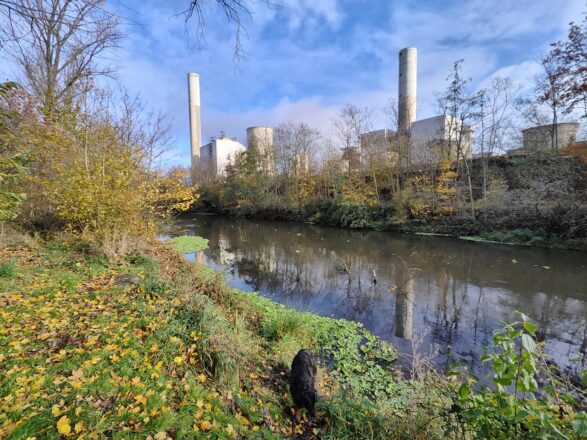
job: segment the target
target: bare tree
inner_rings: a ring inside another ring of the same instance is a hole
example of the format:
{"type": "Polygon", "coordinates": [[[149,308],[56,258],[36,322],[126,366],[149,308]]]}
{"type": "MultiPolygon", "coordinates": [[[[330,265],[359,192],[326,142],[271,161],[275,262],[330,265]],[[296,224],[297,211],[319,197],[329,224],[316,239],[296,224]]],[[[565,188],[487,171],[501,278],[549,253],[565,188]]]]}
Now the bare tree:
{"type": "Polygon", "coordinates": [[[549,109],[551,130],[551,147],[553,151],[558,151],[559,147],[558,130],[558,124],[561,113],[569,104],[564,92],[564,86],[565,78],[568,74],[568,68],[557,55],[556,51],[551,51],[539,61],[543,71],[536,79],[536,102],[545,106],[549,109]]]}
{"type": "Polygon", "coordinates": [[[454,62],[452,73],[446,78],[449,83],[447,89],[442,93],[437,95],[437,104],[447,119],[446,124],[446,135],[443,147],[449,159],[456,152],[456,165],[462,164],[467,182],[471,214],[472,218],[476,217],[471,176],[470,151],[470,144],[472,125],[479,117],[479,105],[483,96],[482,92],[470,92],[471,79],[462,77],[462,67],[463,59],[454,62]]]}
{"type": "Polygon", "coordinates": [[[333,133],[345,155],[348,156],[349,166],[349,172],[352,167],[351,161],[353,161],[356,155],[360,155],[361,141],[361,135],[371,130],[372,125],[373,109],[367,107],[363,108],[351,104],[347,104],[339,111],[337,117],[333,122],[333,133]]]}
{"type": "Polygon", "coordinates": [[[5,17],[6,23],[1,32],[5,43],[3,49],[20,67],[25,80],[30,89],[41,102],[46,113],[50,114],[57,108],[65,104],[71,104],[91,86],[96,76],[113,74],[114,69],[99,62],[99,57],[109,49],[116,47],[121,37],[118,17],[104,9],[102,0],[0,0],[0,11],[5,17]]]}
{"type": "Polygon", "coordinates": [[[186,23],[195,16],[197,24],[197,35],[200,42],[204,40],[205,17],[205,10],[212,7],[214,4],[223,11],[229,23],[235,24],[235,38],[234,53],[235,63],[243,54],[242,37],[247,35],[244,23],[245,20],[253,21],[253,17],[251,12],[253,3],[262,4],[269,6],[277,6],[272,0],[190,0],[189,6],[184,12],[186,23]]]}
{"type": "Polygon", "coordinates": [[[319,130],[314,129],[304,123],[284,123],[277,126],[274,131],[274,145],[276,152],[276,159],[280,172],[287,174],[304,174],[309,167],[311,157],[317,150],[318,142],[321,136],[319,130]]]}
{"type": "Polygon", "coordinates": [[[484,199],[486,198],[487,190],[487,177],[488,161],[497,149],[502,149],[506,142],[506,138],[512,124],[511,116],[511,111],[516,99],[517,91],[509,78],[495,77],[487,88],[482,91],[481,98],[479,102],[480,106],[479,117],[479,127],[476,140],[481,158],[482,170],[482,190],[484,199]]]}
{"type": "Polygon", "coordinates": [[[550,55],[556,60],[558,65],[564,66],[562,84],[562,97],[564,101],[563,113],[568,114],[578,110],[581,118],[587,119],[587,17],[585,17],[581,24],[571,23],[569,27],[568,37],[566,41],[558,41],[552,44],[550,55]]]}
{"type": "Polygon", "coordinates": [[[121,142],[129,148],[135,150],[139,159],[145,166],[148,171],[152,171],[164,153],[172,149],[174,139],[170,133],[171,128],[169,122],[162,113],[147,109],[144,103],[139,96],[132,97],[124,91],[120,100],[119,109],[115,109],[112,113],[118,113],[116,120],[116,125],[121,138],[121,142]]]}

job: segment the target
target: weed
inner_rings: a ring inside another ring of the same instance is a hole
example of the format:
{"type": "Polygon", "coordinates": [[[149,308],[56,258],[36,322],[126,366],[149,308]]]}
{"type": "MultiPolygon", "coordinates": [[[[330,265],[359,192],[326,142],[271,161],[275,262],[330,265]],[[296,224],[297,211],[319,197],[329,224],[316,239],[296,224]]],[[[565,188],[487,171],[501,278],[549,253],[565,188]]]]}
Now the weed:
{"type": "Polygon", "coordinates": [[[0,278],[2,278],[11,279],[15,277],[17,272],[17,267],[15,259],[11,259],[9,260],[4,262],[0,264],[0,278]]]}

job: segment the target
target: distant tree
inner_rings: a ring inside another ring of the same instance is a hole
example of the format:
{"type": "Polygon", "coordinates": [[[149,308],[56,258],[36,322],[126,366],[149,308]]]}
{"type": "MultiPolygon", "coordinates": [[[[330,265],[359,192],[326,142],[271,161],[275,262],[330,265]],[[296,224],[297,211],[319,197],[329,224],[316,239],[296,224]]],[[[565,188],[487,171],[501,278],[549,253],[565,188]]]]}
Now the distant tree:
{"type": "Polygon", "coordinates": [[[488,160],[494,153],[498,149],[503,149],[506,142],[506,138],[512,125],[511,115],[511,111],[516,101],[516,97],[517,91],[509,78],[496,77],[491,82],[489,86],[483,90],[479,102],[479,124],[476,137],[476,141],[481,158],[482,170],[482,189],[484,199],[487,193],[487,180],[488,160]]]}
{"type": "Polygon", "coordinates": [[[0,0],[0,11],[5,17],[1,32],[4,43],[3,49],[18,65],[30,90],[40,101],[46,114],[50,114],[58,107],[66,103],[72,104],[78,97],[86,92],[96,76],[113,74],[114,69],[97,60],[110,48],[116,47],[121,37],[118,17],[104,9],[102,0],[0,0]]]}
{"type": "Polygon", "coordinates": [[[278,166],[278,171],[287,174],[302,174],[303,170],[303,166],[306,159],[310,160],[313,155],[317,150],[319,141],[321,136],[320,131],[311,127],[305,123],[283,123],[274,128],[274,146],[276,153],[276,159],[278,166]]]}
{"type": "Polygon", "coordinates": [[[348,104],[339,110],[336,118],[333,122],[333,133],[339,144],[343,150],[356,149],[360,149],[361,143],[361,135],[371,130],[372,124],[373,110],[367,107],[363,108],[350,104],[348,104]]]}

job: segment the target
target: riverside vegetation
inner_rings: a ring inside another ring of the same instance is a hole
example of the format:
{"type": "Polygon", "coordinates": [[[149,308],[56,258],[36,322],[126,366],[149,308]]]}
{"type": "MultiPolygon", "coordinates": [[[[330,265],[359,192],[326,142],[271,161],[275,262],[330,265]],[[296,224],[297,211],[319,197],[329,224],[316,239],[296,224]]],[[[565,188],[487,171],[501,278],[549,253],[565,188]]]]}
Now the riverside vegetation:
{"type": "MultiPolygon", "coordinates": [[[[485,388],[465,370],[449,377],[424,368],[408,379],[393,369],[396,352],[356,323],[292,311],[258,295],[229,288],[220,274],[183,259],[179,253],[203,248],[205,239],[179,238],[167,244],[155,240],[161,225],[175,213],[187,210],[201,197],[210,203],[216,193],[221,205],[240,210],[268,206],[266,196],[276,193],[275,181],[252,171],[258,169],[251,157],[241,159],[248,172],[231,173],[217,193],[188,185],[184,170],[161,170],[154,165],[168,141],[162,118],[148,116],[140,101],[99,89],[94,80],[102,71],[93,58],[119,41],[116,18],[105,10],[102,2],[92,0],[76,11],[74,2],[44,2],[42,7],[62,10],[41,11],[15,2],[12,31],[26,31],[2,42],[7,45],[19,44],[16,62],[27,84],[0,84],[0,437],[9,439],[62,438],[144,438],[154,440],[193,438],[281,438],[285,437],[338,439],[449,438],[584,438],[587,434],[584,392],[546,364],[530,322],[513,323],[494,336],[495,347],[486,358],[491,363],[493,388],[485,388]],[[314,425],[293,425],[287,385],[288,365],[300,347],[312,348],[320,360],[319,385],[322,393],[314,425]],[[32,28],[51,34],[42,45],[32,28]],[[69,24],[56,25],[57,15],[69,24]]],[[[375,220],[394,222],[378,192],[356,173],[322,174],[328,178],[312,176],[296,178],[287,193],[295,202],[295,212],[302,212],[315,188],[322,188],[323,201],[348,226],[365,226],[371,212],[384,212],[375,220]]],[[[416,219],[431,206],[427,195],[398,204],[390,212],[407,212],[416,219]]],[[[443,212],[460,201],[446,185],[433,202],[443,212]]],[[[539,206],[540,216],[549,211],[555,221],[558,205],[539,206]]],[[[565,238],[581,238],[581,222],[572,220],[574,234],[565,238]]],[[[438,185],[439,180],[418,180],[418,185],[438,185]]],[[[451,174],[442,175],[439,182],[455,182],[451,174]]],[[[398,193],[413,191],[409,184],[398,193]]],[[[448,212],[448,217],[457,220],[459,215],[448,212]]]]}
{"type": "MultiPolygon", "coordinates": [[[[522,157],[489,159],[486,171],[493,177],[487,193],[475,190],[475,217],[471,217],[469,207],[463,197],[468,191],[457,178],[458,165],[448,165],[444,168],[414,172],[402,178],[401,190],[395,190],[397,176],[393,178],[393,170],[382,168],[378,170],[377,183],[381,195],[377,196],[373,188],[373,178],[359,171],[342,172],[327,168],[315,174],[298,176],[292,175],[264,176],[255,170],[262,159],[253,151],[238,158],[225,179],[202,185],[200,198],[195,210],[231,215],[321,224],[350,228],[364,228],[402,232],[447,235],[481,241],[587,249],[587,160],[579,154],[563,155],[545,152],[522,157]]],[[[477,171],[473,176],[472,185],[478,189],[482,187],[481,161],[473,161],[472,168],[477,171]]]]}
{"type": "Polygon", "coordinates": [[[423,369],[418,376],[408,380],[392,368],[396,356],[393,349],[364,330],[359,324],[293,311],[253,293],[248,293],[227,287],[221,274],[183,259],[166,245],[146,239],[141,248],[114,258],[92,251],[92,245],[79,237],[67,235],[45,240],[13,236],[0,252],[0,299],[2,303],[0,341],[0,433],[3,438],[130,438],[276,438],[292,436],[306,438],[580,438],[587,435],[587,415],[579,409],[581,392],[549,370],[534,337],[535,327],[527,321],[508,325],[494,335],[495,349],[485,359],[492,364],[494,389],[475,386],[476,378],[455,369],[448,378],[423,369]],[[287,383],[289,362],[301,347],[311,347],[320,358],[318,416],[313,427],[293,426],[287,383]],[[539,379],[548,381],[539,388],[539,379]]]}

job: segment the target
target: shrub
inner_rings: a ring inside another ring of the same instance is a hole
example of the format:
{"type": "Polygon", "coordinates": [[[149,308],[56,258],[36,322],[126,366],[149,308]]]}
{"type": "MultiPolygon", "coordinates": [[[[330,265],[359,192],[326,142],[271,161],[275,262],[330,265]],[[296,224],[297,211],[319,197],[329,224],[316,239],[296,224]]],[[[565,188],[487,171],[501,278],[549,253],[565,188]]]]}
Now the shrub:
{"type": "MultiPolygon", "coordinates": [[[[494,351],[483,356],[482,361],[491,364],[493,388],[480,385],[477,377],[473,375],[466,376],[465,382],[451,389],[455,403],[451,411],[457,415],[456,429],[470,432],[475,438],[494,439],[527,438],[558,438],[562,439],[587,436],[587,415],[583,412],[575,413],[572,406],[573,402],[568,387],[551,372],[544,359],[542,348],[535,342],[536,327],[522,314],[522,321],[504,325],[503,329],[495,330],[493,337],[494,351]],[[539,388],[538,379],[547,381],[547,385],[539,388]]],[[[451,374],[456,375],[457,371],[453,370],[451,374]]]]}

